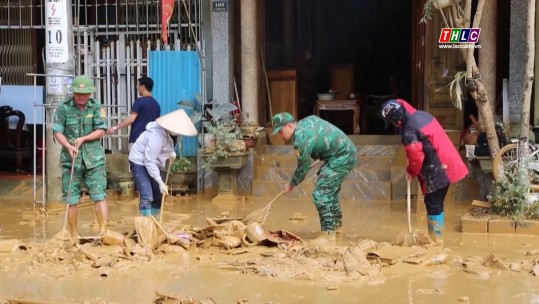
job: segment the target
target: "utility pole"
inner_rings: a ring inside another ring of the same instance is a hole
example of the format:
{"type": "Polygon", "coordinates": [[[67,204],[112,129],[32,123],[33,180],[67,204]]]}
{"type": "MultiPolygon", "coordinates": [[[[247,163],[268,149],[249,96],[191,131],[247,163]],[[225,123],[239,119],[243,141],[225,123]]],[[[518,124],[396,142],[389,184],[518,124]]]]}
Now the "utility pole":
{"type": "Polygon", "coordinates": [[[46,83],[46,96],[45,119],[44,123],[46,142],[46,199],[47,203],[60,202],[62,193],[61,188],[61,181],[62,169],[59,164],[60,154],[62,147],[54,141],[52,126],[56,108],[60,104],[69,96],[69,89],[75,73],[74,47],[72,8],[72,0],[46,0],[46,23],[45,40],[46,44],[45,65],[46,83]]]}

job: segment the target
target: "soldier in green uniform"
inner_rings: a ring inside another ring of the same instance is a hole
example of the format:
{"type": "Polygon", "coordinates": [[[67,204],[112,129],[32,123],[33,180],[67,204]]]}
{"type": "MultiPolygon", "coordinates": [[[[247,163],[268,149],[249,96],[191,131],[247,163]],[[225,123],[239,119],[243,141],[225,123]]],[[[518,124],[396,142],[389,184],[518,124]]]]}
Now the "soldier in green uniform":
{"type": "Polygon", "coordinates": [[[290,113],[285,112],[274,115],[272,119],[274,128],[273,134],[278,133],[285,142],[291,140],[298,159],[298,165],[291,180],[285,185],[283,190],[286,194],[303,181],[309,171],[311,163],[311,158],[320,160],[324,162],[318,172],[318,178],[312,196],[314,204],[319,213],[322,235],[315,241],[335,241],[335,232],[341,232],[342,226],[342,212],[338,196],[342,182],[355,165],[357,157],[357,152],[354,144],[340,129],[328,122],[316,116],[309,116],[297,122],[290,113]]]}
{"type": "Polygon", "coordinates": [[[74,78],[71,88],[73,96],[57,107],[52,128],[56,141],[61,144],[63,148],[61,152],[60,161],[62,168],[62,183],[63,201],[69,205],[68,212],[68,221],[72,237],[80,238],[77,227],[78,209],[77,205],[80,199],[82,181],[88,189],[90,198],[94,203],[96,213],[99,224],[101,236],[105,235],[108,213],[107,204],[105,198],[106,181],[105,164],[105,155],[100,140],[105,134],[107,127],[105,120],[106,113],[99,103],[89,97],[95,91],[95,87],[91,79],[86,76],[79,76],[74,78]],[[70,200],[68,201],[68,195],[71,167],[73,158],[75,158],[70,200]]]}

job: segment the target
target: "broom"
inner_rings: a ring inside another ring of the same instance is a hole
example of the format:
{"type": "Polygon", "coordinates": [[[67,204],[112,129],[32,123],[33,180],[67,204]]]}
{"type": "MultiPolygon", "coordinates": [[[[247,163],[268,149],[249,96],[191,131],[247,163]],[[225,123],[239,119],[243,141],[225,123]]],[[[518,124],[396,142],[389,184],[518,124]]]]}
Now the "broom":
{"type": "Polygon", "coordinates": [[[396,239],[395,244],[399,246],[410,247],[416,245],[427,245],[431,243],[431,239],[427,232],[421,231],[412,231],[411,220],[411,198],[410,181],[411,180],[407,179],[407,208],[408,228],[408,232],[403,232],[398,235],[396,239]]]}
{"type": "Polygon", "coordinates": [[[248,224],[254,222],[259,222],[261,225],[265,222],[269,215],[271,211],[273,205],[275,201],[277,201],[284,193],[284,191],[281,191],[278,195],[273,198],[267,205],[254,211],[246,216],[241,220],[243,223],[248,224]]]}
{"type": "MultiPolygon", "coordinates": [[[[261,225],[265,222],[269,215],[271,211],[273,205],[275,201],[277,201],[284,193],[284,191],[281,191],[276,197],[265,206],[256,210],[244,217],[241,221],[246,224],[248,224],[252,222],[259,222],[261,225]]],[[[318,164],[320,160],[317,160],[313,163],[312,163],[309,169],[311,169],[318,164]]]]}

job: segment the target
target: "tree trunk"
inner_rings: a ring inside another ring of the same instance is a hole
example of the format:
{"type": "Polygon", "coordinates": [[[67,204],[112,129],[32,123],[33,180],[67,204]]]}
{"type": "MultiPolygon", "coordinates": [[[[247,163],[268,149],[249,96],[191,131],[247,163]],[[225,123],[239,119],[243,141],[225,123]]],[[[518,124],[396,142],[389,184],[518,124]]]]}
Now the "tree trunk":
{"type": "MultiPolygon", "coordinates": [[[[479,113],[483,120],[483,124],[487,137],[491,157],[494,157],[500,149],[497,136],[495,130],[495,123],[493,117],[493,113],[485,86],[481,78],[481,75],[475,58],[473,53],[474,49],[470,48],[468,49],[461,49],[467,64],[467,88],[477,106],[479,113]]],[[[479,0],[475,14],[473,26],[474,28],[478,28],[480,24],[485,0],[479,0]]],[[[467,27],[470,25],[471,9],[471,0],[467,0],[465,6],[465,15],[464,19],[467,27]]]]}
{"type": "Polygon", "coordinates": [[[525,75],[522,94],[520,101],[522,105],[521,112],[521,124],[519,144],[519,176],[523,178],[520,182],[525,183],[529,186],[528,168],[529,158],[528,140],[530,123],[530,109],[532,88],[534,77],[534,67],[535,45],[534,33],[535,23],[535,0],[528,0],[527,28],[526,39],[526,52],[527,60],[525,70],[525,75]]]}
{"type": "Polygon", "coordinates": [[[522,104],[520,137],[527,139],[529,135],[530,119],[530,110],[532,87],[534,79],[534,67],[535,45],[535,30],[534,32],[535,24],[535,0],[528,0],[527,30],[526,37],[526,47],[527,61],[525,69],[525,75],[522,94],[520,102],[522,104]]]}

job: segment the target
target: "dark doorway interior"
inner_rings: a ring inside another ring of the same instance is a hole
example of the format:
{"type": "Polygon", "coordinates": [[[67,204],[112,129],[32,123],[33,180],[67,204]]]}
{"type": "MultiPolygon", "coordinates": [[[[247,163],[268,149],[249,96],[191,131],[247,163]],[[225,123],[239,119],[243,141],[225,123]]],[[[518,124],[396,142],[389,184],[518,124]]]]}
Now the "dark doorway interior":
{"type": "MultiPolygon", "coordinates": [[[[316,93],[323,93],[331,89],[331,67],[335,65],[352,65],[354,71],[353,84],[354,92],[341,92],[345,98],[350,98],[350,93],[355,93],[355,98],[360,102],[362,114],[360,119],[361,133],[380,134],[387,132],[376,118],[378,110],[371,97],[375,95],[391,96],[409,100],[411,95],[412,31],[412,20],[412,1],[376,0],[335,0],[331,1],[319,0],[266,0],[266,61],[269,70],[290,69],[298,69],[298,78],[303,77],[307,79],[299,79],[297,107],[299,118],[312,114],[312,110],[317,98],[316,93]]],[[[350,135],[352,128],[351,118],[352,112],[332,112],[321,113],[322,118],[326,118],[350,135]]]]}

